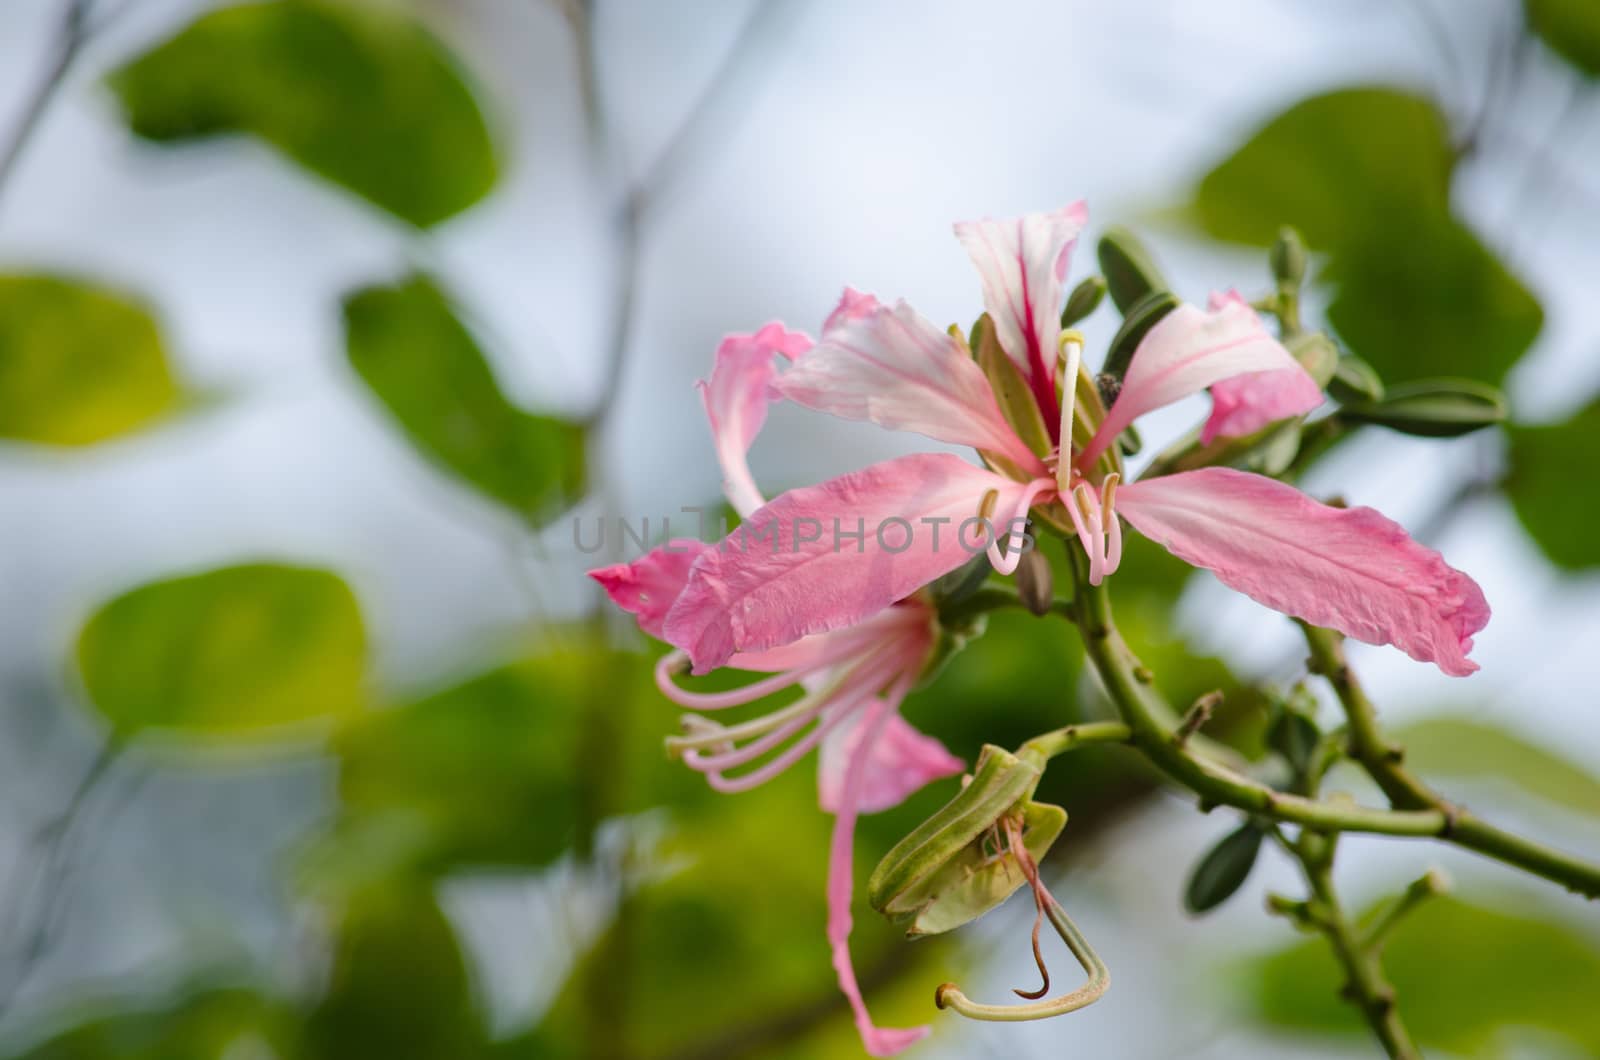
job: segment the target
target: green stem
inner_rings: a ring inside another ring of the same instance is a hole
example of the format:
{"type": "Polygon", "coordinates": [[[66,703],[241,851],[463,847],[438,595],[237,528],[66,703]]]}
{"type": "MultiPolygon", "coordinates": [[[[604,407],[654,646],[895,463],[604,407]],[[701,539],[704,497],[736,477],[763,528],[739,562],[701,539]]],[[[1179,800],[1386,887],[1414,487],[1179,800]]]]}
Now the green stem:
{"type": "MultiPolygon", "coordinates": [[[[1010,589],[994,588],[981,588],[958,600],[953,600],[940,608],[940,621],[948,625],[957,625],[993,611],[1011,608],[1026,609],[1026,604],[1010,589]]],[[[1075,615],[1073,601],[1057,598],[1052,603],[1050,613],[1072,620],[1075,615]]]]}
{"type": "Polygon", "coordinates": [[[1129,743],[1132,734],[1129,726],[1119,722],[1108,721],[1075,724],[1036,736],[1018,748],[1017,757],[1027,760],[1042,770],[1049,759],[1080,746],[1093,743],[1129,743]]]}
{"type": "Polygon", "coordinates": [[[1405,768],[1403,750],[1386,742],[1377,722],[1377,711],[1348,665],[1340,633],[1300,623],[1311,653],[1310,666],[1332,684],[1348,719],[1348,751],[1380,787],[1395,808],[1416,812],[1432,808],[1446,817],[1437,837],[1560,884],[1589,898],[1600,897],[1600,867],[1568,854],[1502,830],[1445,799],[1405,768]]]}
{"type": "Polygon", "coordinates": [[[1393,988],[1384,975],[1377,949],[1364,944],[1357,929],[1344,910],[1332,881],[1333,843],[1316,836],[1303,834],[1294,848],[1311,893],[1310,921],[1328,940],[1348,978],[1342,995],[1358,1008],[1391,1060],[1420,1060],[1421,1055],[1400,1018],[1393,988]]]}
{"type": "Polygon", "coordinates": [[[1347,831],[1420,836],[1438,835],[1446,826],[1445,814],[1439,810],[1395,811],[1314,800],[1278,791],[1198,754],[1190,741],[1177,741],[1170,708],[1148,682],[1148,670],[1141,665],[1113,625],[1106,587],[1088,587],[1087,578],[1080,576],[1076,618],[1089,656],[1130,731],[1129,741],[1167,775],[1200,796],[1202,806],[1225,805],[1321,831],[1347,831]]]}

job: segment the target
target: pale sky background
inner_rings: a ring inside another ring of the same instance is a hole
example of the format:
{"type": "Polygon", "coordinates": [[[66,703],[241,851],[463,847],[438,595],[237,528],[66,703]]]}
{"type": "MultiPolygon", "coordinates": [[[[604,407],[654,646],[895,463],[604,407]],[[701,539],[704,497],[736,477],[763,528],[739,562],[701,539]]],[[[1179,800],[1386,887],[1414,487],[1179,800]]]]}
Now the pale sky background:
{"type": "MultiPolygon", "coordinates": [[[[71,632],[94,602],[142,580],[246,557],[281,556],[340,570],[361,595],[385,684],[408,688],[491,659],[531,606],[506,569],[514,529],[488,505],[427,470],[375,413],[341,360],[338,295],[430,261],[479,319],[504,386],[528,405],[581,410],[599,393],[610,260],[602,190],[585,163],[568,28],[552,4],[529,0],[412,2],[472,66],[509,157],[492,197],[422,240],[257,145],[239,140],[167,152],[131,140],[97,76],[211,5],[190,0],[129,0],[129,13],[84,57],[0,200],[0,267],[69,269],[140,291],[156,305],[184,377],[228,394],[222,406],[122,443],[66,455],[0,447],[0,739],[0,867],[77,778],[89,744],[47,705],[62,686],[71,632]]],[[[970,321],[980,304],[977,280],[949,229],[955,219],[1047,209],[1086,197],[1093,224],[1073,276],[1092,269],[1092,237],[1108,222],[1143,224],[1183,294],[1266,283],[1263,255],[1196,242],[1159,218],[1246,131],[1303,95],[1364,80],[1475,97],[1486,81],[1487,25],[1504,0],[1452,0],[1459,67],[1447,65],[1408,3],[1355,0],[856,2],[796,3],[646,235],[638,319],[603,470],[621,511],[655,516],[717,495],[718,476],[693,385],[719,337],[777,318],[814,331],[845,284],[909,300],[934,321],[970,321]]],[[[245,779],[163,776],[127,790],[114,825],[76,878],[68,933],[30,992],[42,1004],[80,980],[162,965],[198,939],[290,964],[295,935],[274,865],[328,803],[329,771],[313,764],[245,779]]],[[[1258,911],[1265,888],[1298,889],[1290,865],[1266,857],[1244,893],[1213,918],[1189,924],[1178,906],[1181,872],[1225,827],[1173,803],[1153,810],[1139,837],[1096,852],[1062,895],[1112,964],[1117,983],[1107,1000],[1060,1023],[947,1029],[921,1057],[1045,1055],[1259,1057],[1332,1056],[1324,1045],[1266,1040],[1239,1030],[1205,978],[1218,961],[1288,937],[1258,911]]],[[[1390,649],[1356,648],[1355,661],[1389,718],[1446,706],[1504,724],[1600,770],[1594,689],[1600,686],[1600,579],[1559,577],[1524,539],[1506,507],[1475,504],[1433,544],[1483,584],[1496,615],[1477,642],[1480,675],[1450,680],[1390,649]]],[[[1459,187],[1458,208],[1543,300],[1547,325],[1510,391],[1524,418],[1559,417],[1600,386],[1600,322],[1592,313],[1600,228],[1595,104],[1567,141],[1541,147],[1567,89],[1560,72],[1535,64],[1507,140],[1496,141],[1459,187]]],[[[627,158],[650,159],[732,41],[747,3],[600,0],[604,87],[627,158]]],[[[1309,484],[1415,521],[1495,446],[1473,439],[1447,444],[1350,445],[1309,484]]],[[[781,488],[924,446],[922,441],[779,408],[754,451],[757,477],[781,488]]],[[[1301,658],[1292,626],[1209,582],[1183,605],[1193,643],[1256,676],[1291,677],[1301,658]]],[[[1508,873],[1430,846],[1351,842],[1342,861],[1352,897],[1393,889],[1434,863],[1468,881],[1515,882],[1508,873]]],[[[0,130],[38,74],[59,0],[0,3],[0,130]]],[[[587,591],[565,521],[525,560],[547,614],[569,611],[587,591]]],[[[495,993],[504,1026],[537,1011],[556,982],[502,954],[488,956],[516,988],[495,993]]],[[[1553,840],[1600,855],[1594,824],[1511,802],[1502,814],[1553,840]]],[[[539,932],[538,913],[467,887],[464,920],[513,906],[501,922],[539,932]]],[[[1025,951],[1013,946],[992,976],[995,990],[1030,977],[1025,951]]],[[[978,929],[983,939],[1026,930],[1016,903],[978,929]]],[[[1185,405],[1152,422],[1146,438],[1182,430],[1203,405],[1185,405]]],[[[1555,888],[1528,884],[1533,899],[1581,917],[1555,888]]]]}

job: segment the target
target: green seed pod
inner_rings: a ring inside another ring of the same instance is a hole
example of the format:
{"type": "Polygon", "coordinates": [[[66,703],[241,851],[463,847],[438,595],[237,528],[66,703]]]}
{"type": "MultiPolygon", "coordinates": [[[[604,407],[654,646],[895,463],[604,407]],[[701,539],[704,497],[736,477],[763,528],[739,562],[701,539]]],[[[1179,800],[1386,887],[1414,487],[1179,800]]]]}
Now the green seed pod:
{"type": "Polygon", "coordinates": [[[1307,253],[1302,237],[1294,228],[1286,226],[1279,230],[1278,236],[1269,253],[1269,261],[1272,272],[1280,287],[1298,288],[1303,281],[1307,266],[1307,253]]]}
{"type": "Polygon", "coordinates": [[[1426,437],[1453,437],[1505,422],[1508,414],[1505,398],[1498,389],[1472,380],[1445,378],[1416,381],[1391,387],[1381,401],[1351,404],[1343,407],[1341,416],[1350,421],[1383,426],[1402,433],[1426,437]]]}
{"type": "Polygon", "coordinates": [[[1157,323],[1178,306],[1179,300],[1170,291],[1151,291],[1138,299],[1125,313],[1123,323],[1111,341],[1103,372],[1121,380],[1129,363],[1141,340],[1157,323]]]}
{"type": "Polygon", "coordinates": [[[1299,364],[1310,374],[1320,387],[1327,387],[1336,374],[1340,358],[1337,347],[1328,336],[1319,332],[1306,332],[1292,337],[1287,341],[1286,346],[1299,364]]]}
{"type": "Polygon", "coordinates": [[[1154,292],[1164,292],[1170,289],[1153,257],[1140,240],[1128,229],[1118,226],[1107,230],[1098,243],[1097,256],[1111,297],[1118,310],[1126,314],[1137,301],[1154,292]]]}
{"type": "Polygon", "coordinates": [[[1365,361],[1352,355],[1347,354],[1340,357],[1333,376],[1329,381],[1326,388],[1335,399],[1347,403],[1356,403],[1381,400],[1385,392],[1384,384],[1374,368],[1365,361]]]}
{"type": "Polygon", "coordinates": [[[1107,292],[1107,284],[1105,279],[1097,275],[1088,277],[1078,284],[1068,297],[1061,316],[1061,324],[1063,328],[1070,327],[1089,316],[1097,309],[1107,292]]]}
{"type": "Polygon", "coordinates": [[[994,827],[1007,819],[1021,823],[1023,844],[1035,861],[1041,859],[1066,825],[1067,814],[1059,807],[1030,801],[1041,774],[1039,767],[995,746],[985,745],[969,782],[952,800],[890,850],[874,870],[867,885],[870,906],[897,923],[907,923],[910,937],[941,933],[962,926],[1001,903],[1027,881],[1021,867],[1006,849],[1004,838],[994,843],[994,827]]]}

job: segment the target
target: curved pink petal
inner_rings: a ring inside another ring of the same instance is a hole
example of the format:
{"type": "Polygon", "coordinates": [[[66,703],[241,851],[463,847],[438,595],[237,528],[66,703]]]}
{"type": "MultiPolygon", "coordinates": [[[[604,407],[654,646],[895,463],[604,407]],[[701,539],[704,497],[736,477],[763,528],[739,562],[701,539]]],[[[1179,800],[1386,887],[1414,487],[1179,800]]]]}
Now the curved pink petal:
{"type": "Polygon", "coordinates": [[[902,300],[891,307],[876,305],[828,326],[822,341],[773,384],[777,393],[803,406],[845,418],[873,422],[890,429],[916,432],[938,440],[1000,453],[1027,469],[1043,474],[1043,465],[1005,421],[986,376],[960,342],[925,319],[902,300]]]}
{"type": "MultiPolygon", "coordinates": [[[[863,813],[874,813],[894,807],[931,782],[962,773],[966,767],[963,761],[950,753],[940,741],[921,733],[896,713],[889,717],[873,743],[865,752],[867,759],[858,810],[863,813]]],[[[831,731],[823,741],[819,758],[819,802],[826,812],[838,812],[843,802],[848,767],[859,747],[865,727],[858,717],[831,731]]]]}
{"type": "Polygon", "coordinates": [[[773,359],[780,354],[792,358],[804,353],[813,344],[805,333],[788,331],[779,323],[770,323],[751,335],[729,335],[718,345],[711,377],[697,384],[710,422],[716,451],[724,476],[724,489],[730,503],[743,518],[765,502],[748,467],[747,452],[763,425],[772,396],[771,385],[778,371],[773,359]]]}
{"type": "Polygon", "coordinates": [[[866,752],[876,741],[879,730],[887,723],[905,690],[903,681],[888,700],[873,701],[858,724],[865,734],[848,763],[831,839],[827,878],[828,936],[839,987],[849,1001],[865,1050],[874,1057],[890,1057],[928,1035],[929,1026],[905,1029],[879,1028],[870,1019],[853,967],[847,942],[853,926],[851,904],[853,889],[853,846],[855,825],[866,789],[870,758],[866,752]]]}
{"type": "Polygon", "coordinates": [[[1321,504],[1290,486],[1266,477],[1224,468],[1206,468],[1122,486],[1116,495],[1116,508],[1136,529],[1187,562],[1213,571],[1223,583],[1276,610],[1375,644],[1393,644],[1418,661],[1433,661],[1447,674],[1463,676],[1478,669],[1468,658],[1473,634],[1485,627],[1491,614],[1480,588],[1469,576],[1449,566],[1438,553],[1416,542],[1397,524],[1370,508],[1339,509],[1321,504]]]}
{"type": "Polygon", "coordinates": [[[881,304],[873,294],[861,292],[847,286],[844,291],[838,304],[826,320],[823,327],[823,335],[825,339],[836,328],[877,311],[881,304]]]}
{"type": "Polygon", "coordinates": [[[588,571],[589,576],[600,584],[611,600],[624,611],[635,615],[641,630],[658,639],[664,639],[662,627],[668,612],[685,585],[691,568],[697,559],[713,546],[694,539],[674,539],[666,545],[653,550],[635,561],[588,571]]]}
{"type": "MultiPolygon", "coordinates": [[[[1214,296],[1209,312],[1187,304],[1178,306],[1151,329],[1138,346],[1130,362],[1119,395],[1089,445],[1077,458],[1080,467],[1086,467],[1139,416],[1235,377],[1274,372],[1278,378],[1264,389],[1253,388],[1246,397],[1260,397],[1268,402],[1259,414],[1267,417],[1257,425],[1309,411],[1322,403],[1321,389],[1265,327],[1257,314],[1237,295],[1214,296]]],[[[1236,407],[1232,410],[1242,423],[1258,414],[1240,413],[1236,407]]],[[[1225,392],[1223,401],[1237,403],[1240,395],[1225,392]]]]}
{"type": "Polygon", "coordinates": [[[987,492],[997,493],[996,513],[1013,512],[1026,486],[971,465],[951,454],[916,454],[881,463],[816,486],[789,491],[758,511],[720,545],[704,553],[694,565],[684,590],[665,621],[666,640],[687,651],[698,674],[724,664],[735,652],[753,652],[786,644],[808,635],[857,624],[967,561],[987,540],[977,514],[987,492]]]}
{"type": "Polygon", "coordinates": [[[1001,347],[1020,366],[1033,387],[1048,425],[1057,423],[1059,415],[1054,389],[1054,373],[1059,341],[1063,283],[1072,246],[1087,222],[1087,207],[1080,200],[1060,210],[1004,220],[986,219],[955,224],[956,235],[968,252],[981,277],[985,307],[996,328],[1001,347]]]}

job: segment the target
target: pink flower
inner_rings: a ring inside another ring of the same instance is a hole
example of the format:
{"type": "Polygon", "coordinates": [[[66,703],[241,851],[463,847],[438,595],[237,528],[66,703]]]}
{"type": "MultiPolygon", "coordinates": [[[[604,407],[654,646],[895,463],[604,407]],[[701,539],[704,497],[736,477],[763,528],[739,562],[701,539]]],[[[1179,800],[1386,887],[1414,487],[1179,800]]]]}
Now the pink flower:
{"type": "Polygon", "coordinates": [[[813,409],[978,449],[986,469],[942,453],[902,457],[789,493],[747,514],[746,528],[694,562],[684,588],[662,620],[664,638],[686,651],[698,673],[723,664],[736,653],[767,650],[814,634],[853,626],[965,562],[969,553],[957,535],[936,533],[988,515],[1002,530],[986,542],[996,569],[1009,574],[1020,552],[1001,553],[996,537],[1015,531],[1030,513],[1073,529],[1088,557],[1090,582],[1098,584],[1121,563],[1121,515],[1165,547],[1268,606],[1375,643],[1391,643],[1451,674],[1471,673],[1471,636],[1487,622],[1488,608],[1475,584],[1377,513],[1327,508],[1273,481],[1213,469],[1127,485],[1097,460],[1140,415],[1205,389],[1214,397],[1204,437],[1243,435],[1321,405],[1321,390],[1238,294],[1214,295],[1206,309],[1181,304],[1148,332],[1131,358],[1118,398],[1082,452],[1070,453],[1076,385],[1081,346],[1058,325],[1068,256],[1087,215],[1081,203],[1053,213],[958,224],[955,231],[980,272],[986,310],[1002,348],[1025,382],[1049,435],[1049,451],[1034,451],[1008,420],[987,377],[959,337],[934,326],[903,301],[888,305],[849,289],[816,344],[780,374],[769,356],[762,379],[772,392],[813,409]],[[781,547],[751,548],[751,529],[774,532],[781,547]],[[838,536],[862,524],[869,528],[862,541],[838,536]]]}
{"type": "MultiPolygon", "coordinates": [[[[935,612],[924,595],[908,595],[851,625],[767,650],[734,652],[724,661],[728,667],[770,675],[730,692],[707,694],[684,690],[674,679],[685,657],[678,651],[663,657],[656,669],[657,686],[674,702],[698,713],[686,718],[687,734],[668,743],[719,792],[742,792],[770,780],[819,747],[819,803],[835,816],[827,879],[828,938],[840,986],[850,1003],[865,1047],[874,1056],[890,1056],[926,1035],[928,1028],[882,1029],[871,1022],[850,959],[853,840],[857,816],[893,807],[931,781],[959,773],[964,765],[937,741],[918,732],[899,715],[899,706],[928,663],[938,635],[935,612]],[[726,727],[700,715],[749,703],[798,684],[805,693],[798,701],[753,720],[726,727]]],[[[754,335],[730,337],[720,345],[711,379],[700,385],[731,504],[746,517],[764,502],[747,467],[746,452],[764,422],[777,356],[798,357],[811,343],[805,336],[771,324],[754,335]]],[[[662,638],[664,622],[695,569],[715,557],[714,547],[694,540],[675,540],[634,562],[590,572],[616,604],[636,616],[643,631],[662,638]]]]}

